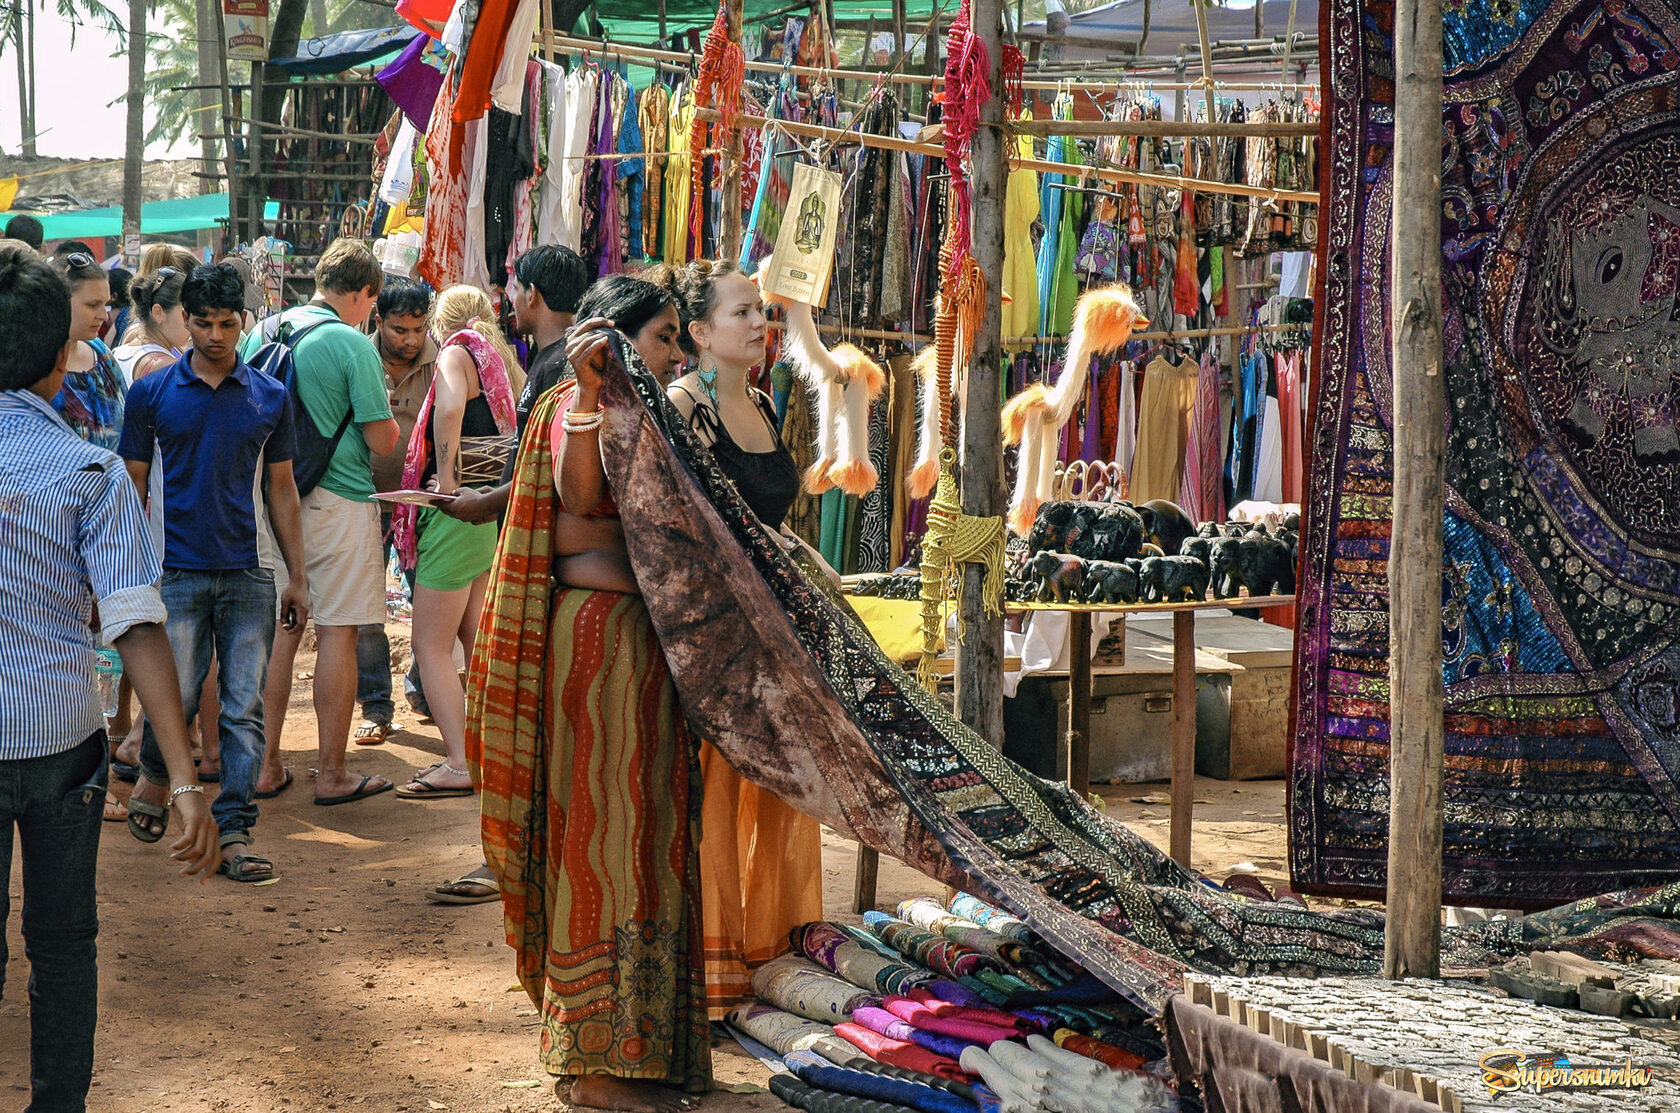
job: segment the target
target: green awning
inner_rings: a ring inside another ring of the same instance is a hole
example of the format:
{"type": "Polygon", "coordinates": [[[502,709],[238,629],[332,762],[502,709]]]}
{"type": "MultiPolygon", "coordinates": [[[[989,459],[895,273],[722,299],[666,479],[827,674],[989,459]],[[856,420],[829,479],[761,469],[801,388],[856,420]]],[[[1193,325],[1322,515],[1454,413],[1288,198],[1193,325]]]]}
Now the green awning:
{"type": "MultiPolygon", "coordinates": [[[[154,235],[190,232],[217,227],[228,218],[228,193],[222,192],[142,204],[140,233],[154,235]]],[[[88,239],[122,236],[122,206],[108,206],[64,213],[34,214],[42,223],[44,240],[49,241],[65,239],[88,239]]],[[[265,220],[278,218],[278,204],[270,200],[265,208],[265,220]]]]}

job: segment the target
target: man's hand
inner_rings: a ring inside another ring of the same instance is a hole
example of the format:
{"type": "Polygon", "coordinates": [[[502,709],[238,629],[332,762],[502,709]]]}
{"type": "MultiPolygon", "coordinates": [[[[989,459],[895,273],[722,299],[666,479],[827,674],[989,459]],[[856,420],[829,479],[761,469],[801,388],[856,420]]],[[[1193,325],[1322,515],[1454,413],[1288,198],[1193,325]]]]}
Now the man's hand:
{"type": "Polygon", "coordinates": [[[436,508],[446,515],[469,524],[481,524],[494,521],[507,504],[511,485],[505,485],[482,491],[470,488],[462,488],[458,490],[454,499],[440,502],[436,508]]]}
{"type": "Polygon", "coordinates": [[[174,799],[173,807],[182,820],[183,835],[170,845],[170,856],[172,860],[182,863],[181,876],[199,875],[202,881],[212,875],[220,863],[219,833],[204,794],[195,792],[182,794],[174,799]]]}
{"type": "Polygon", "coordinates": [[[279,600],[279,612],[282,625],[287,632],[295,632],[302,629],[309,617],[309,600],[307,580],[291,579],[279,600]]]}

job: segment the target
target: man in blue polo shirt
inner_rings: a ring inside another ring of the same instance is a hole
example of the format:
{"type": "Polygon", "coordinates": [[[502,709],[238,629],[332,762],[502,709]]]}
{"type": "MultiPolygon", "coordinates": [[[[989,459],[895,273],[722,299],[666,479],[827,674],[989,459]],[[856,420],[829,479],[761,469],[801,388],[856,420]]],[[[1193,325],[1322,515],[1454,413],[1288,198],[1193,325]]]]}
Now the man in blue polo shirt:
{"type": "MultiPolygon", "coordinates": [[[[160,456],[166,514],[162,593],[168,611],[167,630],[189,719],[195,712],[213,650],[219,662],[222,787],[212,806],[222,845],[221,874],[246,883],[275,878],[271,861],[250,851],[251,831],[259,813],[252,797],[264,747],[264,686],[276,619],[274,574],[258,561],[258,515],[266,510],[287,566],[289,582],[277,608],[290,630],[307,620],[309,601],[301,532],[301,509],[291,466],[295,451],[292,408],[284,385],[242,361],[237,354],[245,287],[237,268],[224,264],[197,267],[181,289],[193,348],[175,364],[137,381],[130,390],[120,446],[128,471],[144,496],[156,447],[160,456]]],[[[141,753],[142,779],[131,796],[130,809],[152,822],[151,830],[161,835],[165,766],[148,724],[141,753]]]]}

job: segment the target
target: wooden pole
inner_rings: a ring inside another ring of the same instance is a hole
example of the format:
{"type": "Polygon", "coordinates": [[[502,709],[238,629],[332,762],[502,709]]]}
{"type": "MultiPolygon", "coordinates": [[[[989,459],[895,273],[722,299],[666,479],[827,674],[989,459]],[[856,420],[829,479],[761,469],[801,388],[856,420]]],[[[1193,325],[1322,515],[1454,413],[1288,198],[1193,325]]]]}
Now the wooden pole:
{"type": "Polygon", "coordinates": [[[1384,967],[1388,978],[1439,977],[1443,828],[1443,696],[1440,597],[1442,570],[1445,407],[1441,310],[1441,191],[1443,83],[1442,0],[1399,0],[1395,15],[1395,109],[1390,301],[1394,390],[1394,491],[1390,562],[1390,815],[1384,967]]]}
{"type": "Polygon", "coordinates": [[[143,196],[145,69],[149,56],[146,37],[147,0],[131,0],[129,8],[128,41],[128,78],[126,108],[126,144],[122,193],[122,255],[125,266],[132,268],[138,265],[141,236],[141,211],[143,196]]]}
{"type": "MultiPolygon", "coordinates": [[[[1209,0],[1191,0],[1196,13],[1197,26],[1202,66],[1203,81],[1211,81],[1213,72],[1212,55],[1205,7],[1209,0]]],[[[1206,121],[1211,124],[1216,120],[1215,95],[1212,86],[1208,85],[1205,90],[1206,121]]],[[[1265,0],[1255,0],[1257,13],[1265,0]]]]}
{"type": "MultiPolygon", "coordinates": [[[[1001,62],[1003,53],[1002,0],[972,0],[972,25],[988,59],[990,95],[980,110],[980,121],[970,145],[971,249],[986,282],[984,311],[968,369],[962,406],[961,509],[965,515],[985,517],[999,516],[1004,510],[1001,426],[1002,294],[1005,189],[1008,171],[1001,62]]],[[[986,614],[985,567],[974,562],[963,565],[962,621],[965,631],[956,654],[956,704],[960,719],[999,749],[1003,746],[1003,616],[986,614]]]]}
{"type": "MultiPolygon", "coordinates": [[[[739,254],[742,231],[741,176],[744,148],[742,129],[737,125],[731,129],[727,142],[729,153],[724,156],[724,170],[721,189],[716,257],[734,260],[739,254]]],[[[729,40],[739,47],[742,38],[743,0],[727,0],[727,25],[729,40]]]]}
{"type": "Polygon", "coordinates": [[[229,71],[230,62],[226,55],[226,35],[224,6],[221,0],[211,0],[210,4],[217,41],[215,55],[220,87],[221,115],[221,155],[226,176],[229,205],[228,237],[233,245],[245,238],[240,220],[241,192],[239,177],[239,161],[234,151],[233,140],[237,133],[229,71]]]}
{"type": "Polygon", "coordinates": [[[1196,725],[1196,654],[1194,638],[1194,610],[1174,612],[1173,685],[1174,694],[1172,717],[1169,849],[1172,859],[1187,868],[1191,867],[1196,725]]]}
{"type": "Polygon", "coordinates": [[[1092,614],[1088,611],[1078,611],[1069,615],[1068,641],[1069,667],[1068,729],[1064,739],[1064,754],[1067,785],[1077,795],[1084,798],[1090,791],[1089,764],[1090,742],[1089,734],[1093,685],[1091,654],[1092,614]]]}

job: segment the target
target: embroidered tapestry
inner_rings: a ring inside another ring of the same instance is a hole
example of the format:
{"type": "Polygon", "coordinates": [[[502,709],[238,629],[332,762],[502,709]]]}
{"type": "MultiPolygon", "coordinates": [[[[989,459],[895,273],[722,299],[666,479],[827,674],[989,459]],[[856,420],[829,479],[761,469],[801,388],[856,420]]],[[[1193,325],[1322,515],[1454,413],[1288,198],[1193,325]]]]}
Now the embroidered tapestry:
{"type": "MultiPolygon", "coordinates": [[[[1442,629],[1446,694],[1445,894],[1455,903],[1534,908],[1628,884],[1657,884],[1680,876],[1680,461],[1675,395],[1680,337],[1680,20],[1674,0],[1447,0],[1442,151],[1447,474],[1442,629]]],[[[1394,73],[1392,0],[1328,0],[1320,17],[1327,86],[1321,376],[1312,426],[1289,809],[1292,875],[1303,891],[1380,898],[1385,882],[1388,807],[1388,580],[1393,412],[1388,310],[1394,73]]]]}

